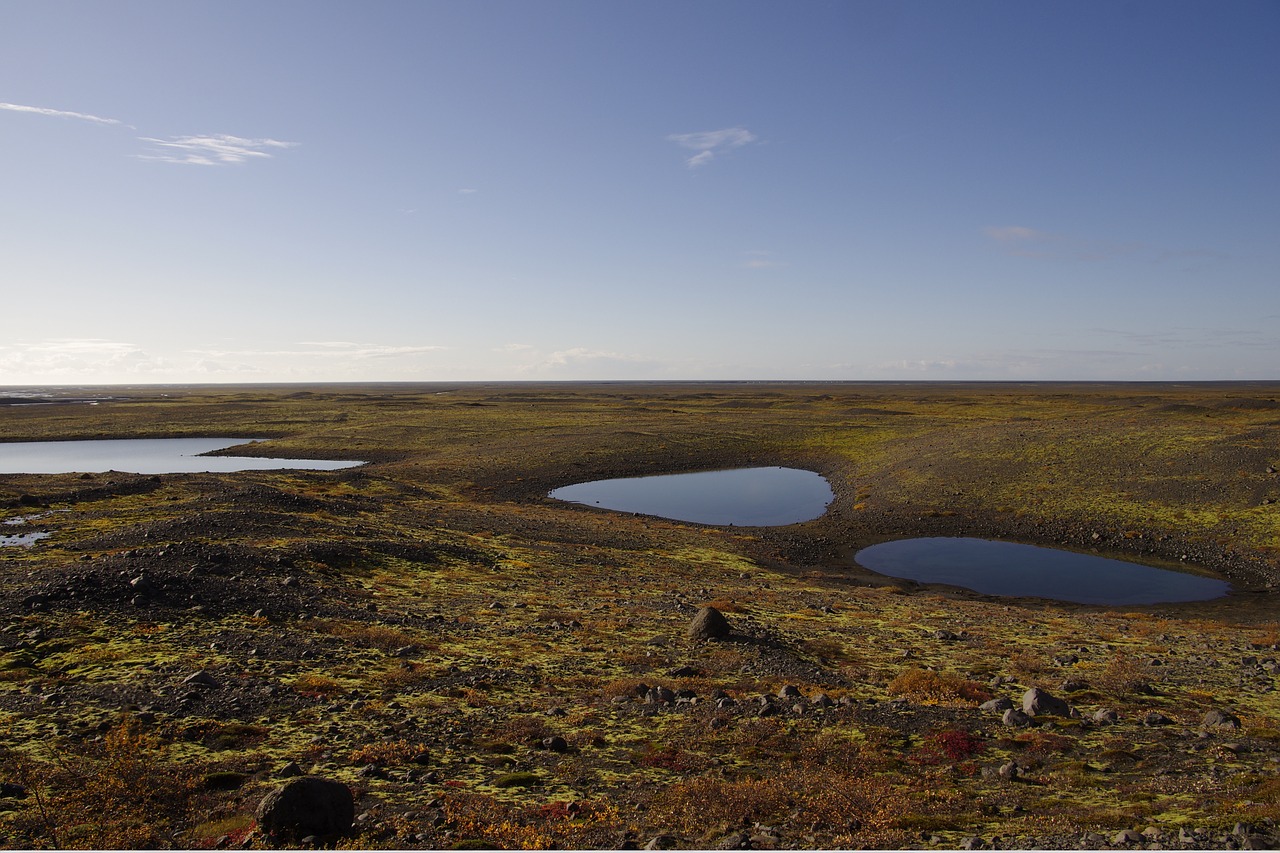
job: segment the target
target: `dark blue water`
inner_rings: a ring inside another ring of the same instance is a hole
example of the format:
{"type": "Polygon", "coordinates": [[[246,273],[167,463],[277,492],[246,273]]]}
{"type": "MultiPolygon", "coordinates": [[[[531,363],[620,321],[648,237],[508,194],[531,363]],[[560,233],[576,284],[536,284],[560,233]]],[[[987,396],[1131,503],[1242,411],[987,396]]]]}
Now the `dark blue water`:
{"type": "Polygon", "coordinates": [[[153,474],[288,469],[332,470],[364,464],[357,461],[286,459],[199,455],[220,449],[252,443],[257,439],[230,438],[179,438],[175,439],[139,439],[0,443],[0,473],[48,474],[116,471],[143,474],[153,474]]]}
{"type": "Polygon", "coordinates": [[[560,488],[549,493],[552,498],[619,511],[658,516],[671,519],[712,525],[777,526],[812,520],[822,515],[834,496],[826,480],[815,472],[779,467],[767,467],[592,481],[560,488]]]}
{"type": "Polygon", "coordinates": [[[1091,555],[1009,542],[966,538],[918,538],[886,542],[863,549],[854,556],[857,563],[880,574],[922,582],[952,585],[991,595],[1044,598],[1085,604],[1130,605],[1200,601],[1220,597],[1231,590],[1225,581],[1091,555]]]}

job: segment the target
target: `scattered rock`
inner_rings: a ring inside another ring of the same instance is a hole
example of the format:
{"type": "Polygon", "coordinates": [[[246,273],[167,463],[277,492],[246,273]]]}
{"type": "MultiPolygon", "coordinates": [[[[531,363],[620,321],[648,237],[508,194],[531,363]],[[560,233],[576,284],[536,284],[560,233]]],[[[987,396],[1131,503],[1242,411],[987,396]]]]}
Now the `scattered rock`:
{"type": "Polygon", "coordinates": [[[668,834],[661,834],[649,840],[643,849],[648,850],[665,850],[672,849],[677,846],[678,840],[675,836],[668,834]]]}
{"type": "Polygon", "coordinates": [[[1202,723],[1205,727],[1228,727],[1234,729],[1240,728],[1241,722],[1239,718],[1233,714],[1221,709],[1212,709],[1204,715],[1202,723]]]}
{"type": "Polygon", "coordinates": [[[691,622],[687,630],[688,639],[696,642],[701,641],[720,640],[730,635],[730,627],[727,620],[720,611],[713,607],[708,606],[700,609],[691,622]]]}
{"type": "Polygon", "coordinates": [[[1136,831],[1130,829],[1126,829],[1115,834],[1111,839],[1111,845],[1123,845],[1139,843],[1144,840],[1141,834],[1136,831]]]}
{"type": "Polygon", "coordinates": [[[1144,725],[1149,726],[1162,726],[1171,724],[1175,721],[1156,711],[1150,711],[1143,718],[1144,725]]]}
{"type": "Polygon", "coordinates": [[[1028,727],[1032,725],[1033,721],[1031,717],[1022,711],[1011,707],[1005,711],[1002,717],[1002,721],[1004,725],[1012,727],[1028,727]]]}
{"type": "Polygon", "coordinates": [[[1066,717],[1070,717],[1070,706],[1064,701],[1039,688],[1032,688],[1024,694],[1022,701],[1022,709],[1024,713],[1032,717],[1045,714],[1066,717]]]}
{"type": "Polygon", "coordinates": [[[1015,707],[1013,701],[1006,697],[1000,697],[980,704],[980,710],[993,713],[1001,713],[1015,707]]]}
{"type": "Polygon", "coordinates": [[[1091,718],[1095,723],[1106,724],[1113,724],[1119,721],[1119,716],[1117,712],[1111,709],[1105,708],[1101,708],[1094,713],[1091,718]]]}
{"type": "Polygon", "coordinates": [[[284,779],[293,778],[304,775],[304,772],[296,762],[290,761],[274,773],[276,778],[284,779]]]}
{"type": "Polygon", "coordinates": [[[183,679],[182,684],[184,685],[208,688],[217,688],[220,684],[211,674],[204,670],[199,670],[183,679]]]}
{"type": "Polygon", "coordinates": [[[320,839],[336,839],[349,831],[354,821],[354,800],[347,786],[337,781],[311,776],[304,776],[290,780],[266,795],[259,804],[256,813],[258,827],[273,844],[300,843],[310,835],[320,839]]]}
{"type": "Polygon", "coordinates": [[[1009,762],[999,767],[998,773],[1001,778],[1010,781],[1016,781],[1020,776],[1020,770],[1018,766],[1015,762],[1009,762]]]}

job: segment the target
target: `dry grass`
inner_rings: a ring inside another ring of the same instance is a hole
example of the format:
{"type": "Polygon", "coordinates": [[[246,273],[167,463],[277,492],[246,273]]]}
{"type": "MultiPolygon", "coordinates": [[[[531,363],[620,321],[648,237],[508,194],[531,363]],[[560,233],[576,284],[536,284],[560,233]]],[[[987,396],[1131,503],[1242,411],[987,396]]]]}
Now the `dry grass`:
{"type": "Polygon", "coordinates": [[[926,704],[953,704],[973,706],[989,700],[992,696],[983,685],[950,673],[913,668],[894,678],[887,686],[889,695],[902,697],[926,704]]]}

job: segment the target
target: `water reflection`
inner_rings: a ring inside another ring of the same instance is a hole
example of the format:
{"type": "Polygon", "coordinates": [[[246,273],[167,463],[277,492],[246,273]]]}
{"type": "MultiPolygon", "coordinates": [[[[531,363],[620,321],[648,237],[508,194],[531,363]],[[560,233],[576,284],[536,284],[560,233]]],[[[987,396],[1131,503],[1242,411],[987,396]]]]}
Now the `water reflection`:
{"type": "Polygon", "coordinates": [[[549,493],[552,498],[619,511],[658,516],[675,520],[715,525],[764,526],[788,525],[814,519],[822,515],[834,496],[826,480],[815,472],[779,467],[763,467],[594,481],[559,488],[549,493]]]}
{"type": "Polygon", "coordinates": [[[854,557],[859,564],[880,574],[922,582],[954,585],[990,595],[1045,598],[1085,604],[1130,605],[1197,601],[1217,598],[1230,592],[1230,584],[1220,580],[1092,555],[1009,542],[966,538],[937,537],[889,541],[860,550],[854,557]]]}
{"type": "Polygon", "coordinates": [[[257,442],[264,439],[224,438],[177,438],[173,439],[137,439],[0,443],[0,473],[51,474],[116,471],[146,474],[221,472],[286,469],[332,470],[364,464],[358,461],[313,460],[200,455],[225,448],[257,442]]]}

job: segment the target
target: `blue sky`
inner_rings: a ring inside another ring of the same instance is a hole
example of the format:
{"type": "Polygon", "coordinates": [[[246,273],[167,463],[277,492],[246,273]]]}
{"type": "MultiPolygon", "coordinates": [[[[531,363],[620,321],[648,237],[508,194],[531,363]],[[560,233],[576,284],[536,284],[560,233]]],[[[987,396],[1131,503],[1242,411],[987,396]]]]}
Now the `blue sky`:
{"type": "Polygon", "coordinates": [[[704,379],[1280,379],[1280,3],[1262,2],[752,2],[489,2],[83,2],[8,0],[0,4],[0,296],[4,305],[0,384],[388,380],[704,379]]]}

